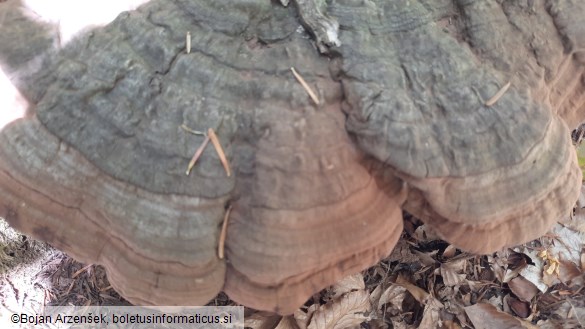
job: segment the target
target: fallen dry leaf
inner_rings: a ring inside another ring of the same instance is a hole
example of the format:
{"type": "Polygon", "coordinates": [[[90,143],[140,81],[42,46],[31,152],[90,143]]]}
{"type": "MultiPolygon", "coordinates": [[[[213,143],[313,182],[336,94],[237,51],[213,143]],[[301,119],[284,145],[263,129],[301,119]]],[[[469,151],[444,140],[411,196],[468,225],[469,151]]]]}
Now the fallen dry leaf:
{"type": "Polygon", "coordinates": [[[504,282],[504,278],[507,270],[507,265],[504,260],[504,257],[501,257],[487,256],[487,259],[490,266],[491,271],[493,272],[497,280],[501,282],[504,282]]]}
{"type": "Polygon", "coordinates": [[[369,299],[369,294],[363,290],[359,290],[348,293],[337,299],[333,300],[326,304],[320,306],[318,310],[314,313],[307,329],[342,329],[355,327],[359,328],[360,323],[370,320],[369,313],[371,310],[371,305],[369,299]]]}
{"type": "Polygon", "coordinates": [[[443,321],[443,328],[448,329],[460,329],[462,328],[458,323],[451,320],[447,320],[443,321]]]}
{"type": "Polygon", "coordinates": [[[305,312],[300,309],[294,312],[293,316],[297,324],[300,329],[306,329],[310,322],[313,314],[318,309],[319,305],[317,304],[313,304],[308,308],[306,312],[305,312]]]}
{"type": "Polygon", "coordinates": [[[524,302],[512,297],[509,297],[507,301],[508,305],[513,312],[518,316],[525,319],[530,315],[530,306],[528,302],[524,302]]]}
{"type": "Polygon", "coordinates": [[[576,231],[572,229],[559,224],[558,224],[553,228],[553,233],[555,236],[555,243],[549,247],[549,253],[562,260],[569,261],[575,264],[579,264],[581,255],[582,248],[585,247],[585,233],[576,231]]]}
{"type": "MultiPolygon", "coordinates": [[[[530,256],[524,253],[515,251],[516,250],[509,250],[509,254],[506,258],[507,262],[508,262],[509,268],[514,269],[522,268],[528,265],[529,264],[530,256]]],[[[526,245],[524,245],[522,250],[526,249],[526,245]]],[[[520,248],[516,248],[517,251],[520,248]]]]}
{"type": "Polygon", "coordinates": [[[447,286],[453,286],[460,285],[464,283],[466,278],[466,274],[464,273],[467,260],[465,259],[461,259],[459,260],[442,264],[439,269],[440,275],[442,276],[444,284],[447,286]]]}
{"type": "MultiPolygon", "coordinates": [[[[373,319],[368,322],[367,323],[367,328],[370,329],[389,329],[388,323],[387,323],[382,319],[373,319]]],[[[364,327],[360,328],[361,329],[364,327]]]]}
{"type": "Polygon", "coordinates": [[[585,233],[585,208],[581,207],[578,207],[574,209],[574,214],[571,216],[569,216],[561,223],[567,227],[572,229],[578,232],[585,233]]]}
{"type": "Polygon", "coordinates": [[[467,315],[476,329],[492,329],[496,328],[501,329],[537,329],[537,327],[528,322],[524,321],[506,313],[500,311],[490,304],[484,303],[478,303],[464,308],[467,315]]]}
{"type": "Polygon", "coordinates": [[[301,329],[307,329],[308,323],[310,320],[310,316],[306,315],[308,314],[304,312],[300,309],[297,309],[293,314],[293,316],[296,322],[298,327],[301,329]]]}
{"type": "Polygon", "coordinates": [[[425,304],[425,300],[430,296],[430,294],[421,288],[408,282],[406,279],[399,275],[396,280],[396,284],[401,286],[405,288],[419,303],[424,305],[425,304]]]}
{"type": "Polygon", "coordinates": [[[375,306],[379,305],[379,303],[382,293],[382,284],[378,284],[375,288],[370,294],[370,297],[369,297],[371,305],[377,309],[379,309],[379,308],[375,306]]]}
{"type": "Polygon", "coordinates": [[[424,305],[423,317],[419,326],[419,328],[436,328],[441,326],[440,322],[439,311],[444,308],[444,305],[437,299],[423,289],[417,286],[412,284],[405,279],[401,276],[397,277],[396,284],[401,286],[405,288],[421,305],[424,305]]]}
{"type": "Polygon", "coordinates": [[[392,325],[394,329],[417,329],[417,327],[413,325],[411,325],[405,322],[403,318],[401,316],[397,316],[392,318],[391,319],[392,325]]]}
{"type": "Polygon", "coordinates": [[[437,256],[438,250],[435,250],[429,253],[426,253],[415,250],[413,250],[414,254],[418,257],[419,262],[423,264],[425,266],[431,266],[437,263],[437,260],[434,259],[433,256],[437,256]]]}
{"type": "Polygon", "coordinates": [[[448,245],[444,251],[443,250],[443,254],[442,254],[445,259],[449,259],[455,256],[457,249],[456,247],[452,245],[448,245]]]}
{"type": "Polygon", "coordinates": [[[545,249],[539,252],[538,255],[545,262],[543,267],[542,278],[543,282],[548,286],[552,286],[557,280],[560,273],[560,263],[558,257],[552,255],[549,251],[545,249]]]}
{"type": "Polygon", "coordinates": [[[580,328],[585,328],[585,300],[581,299],[582,300],[574,301],[568,298],[567,303],[571,306],[572,314],[571,318],[575,318],[576,322],[582,327],[580,328]]]}
{"type": "Polygon", "coordinates": [[[549,287],[543,280],[543,275],[545,262],[542,258],[538,257],[538,251],[528,249],[524,247],[519,247],[514,250],[524,254],[529,257],[533,264],[525,266],[519,273],[521,275],[526,279],[532,283],[542,292],[546,292],[549,287]]]}
{"type": "Polygon", "coordinates": [[[580,329],[585,328],[585,301],[581,296],[580,300],[568,299],[555,303],[555,307],[550,317],[544,320],[538,321],[537,324],[539,328],[552,329],[562,328],[565,329],[580,329]]]}
{"type": "Polygon", "coordinates": [[[503,297],[504,296],[493,296],[488,300],[489,304],[493,305],[497,309],[502,309],[504,304],[503,297]]]}
{"type": "Polygon", "coordinates": [[[386,289],[381,295],[377,304],[377,310],[381,309],[385,304],[391,304],[395,308],[400,311],[402,311],[402,304],[404,300],[405,296],[406,290],[403,286],[397,285],[392,285],[386,289]]]}
{"type": "Polygon", "coordinates": [[[432,297],[427,299],[421,322],[419,325],[419,328],[442,328],[442,322],[440,316],[440,311],[445,307],[440,301],[432,297]]]}
{"type": "Polygon", "coordinates": [[[365,290],[365,285],[363,275],[360,273],[356,273],[356,274],[348,276],[334,284],[331,289],[333,293],[333,298],[339,297],[346,293],[356,290],[365,290]]]}
{"type": "Polygon", "coordinates": [[[529,302],[539,291],[537,287],[532,283],[523,277],[519,276],[508,282],[508,285],[511,290],[520,300],[529,302]]]}
{"type": "Polygon", "coordinates": [[[559,277],[560,281],[568,285],[571,284],[575,284],[579,281],[582,282],[584,278],[584,271],[582,271],[579,265],[567,261],[561,260],[559,268],[560,268],[560,272],[559,277]]]}
{"type": "Polygon", "coordinates": [[[505,284],[515,277],[528,266],[527,260],[528,256],[520,252],[521,248],[517,248],[514,250],[507,249],[498,252],[493,256],[487,256],[488,261],[491,270],[497,280],[505,284]]]}

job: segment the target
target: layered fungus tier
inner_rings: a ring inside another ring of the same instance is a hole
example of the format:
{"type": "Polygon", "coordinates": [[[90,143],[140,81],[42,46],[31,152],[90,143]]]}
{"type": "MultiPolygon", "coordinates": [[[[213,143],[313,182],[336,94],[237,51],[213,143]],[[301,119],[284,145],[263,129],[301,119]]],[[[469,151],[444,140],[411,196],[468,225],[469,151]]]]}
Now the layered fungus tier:
{"type": "Polygon", "coordinates": [[[290,314],[314,293],[348,275],[364,270],[389,255],[402,233],[402,209],[416,215],[456,247],[475,253],[488,253],[539,237],[574,206],[582,179],[569,133],[585,119],[585,25],[578,21],[585,16],[584,1],[475,2],[471,1],[297,0],[288,5],[269,0],[233,1],[153,0],[133,11],[121,13],[110,25],[88,31],[61,48],[54,45],[59,33],[20,14],[24,7],[0,5],[8,32],[0,37],[0,64],[30,105],[26,116],[9,124],[0,133],[0,214],[15,228],[47,242],[82,261],[104,265],[114,288],[131,302],[142,305],[203,305],[222,290],[244,306],[290,314]],[[25,38],[37,47],[19,47],[25,38]]]}

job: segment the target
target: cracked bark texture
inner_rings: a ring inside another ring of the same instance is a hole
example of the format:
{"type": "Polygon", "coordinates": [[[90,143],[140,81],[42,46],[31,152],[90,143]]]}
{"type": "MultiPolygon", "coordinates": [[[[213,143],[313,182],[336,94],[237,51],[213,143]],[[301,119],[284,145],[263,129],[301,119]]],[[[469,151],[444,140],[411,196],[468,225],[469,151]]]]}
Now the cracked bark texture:
{"type": "Polygon", "coordinates": [[[53,29],[33,23],[16,8],[0,4],[4,34],[0,34],[0,62],[32,105],[31,116],[10,125],[0,133],[0,213],[16,228],[51,243],[83,261],[104,264],[114,287],[129,300],[141,304],[203,304],[223,289],[238,303],[287,315],[299,307],[311,294],[347,275],[362,270],[389,254],[402,230],[401,206],[423,219],[453,245],[482,254],[538,237],[576,202],[581,176],[568,132],[585,118],[584,34],[585,3],[578,1],[405,1],[360,0],[298,1],[292,7],[265,0],[240,2],[220,1],[154,0],[134,11],[123,13],[111,25],[88,32],[59,51],[53,29]],[[179,128],[182,123],[196,130],[215,128],[235,172],[227,178],[214,149],[208,147],[188,178],[185,168],[202,139],[179,128]],[[226,242],[226,261],[216,257],[219,231],[227,205],[233,206],[226,242]],[[289,71],[294,66],[316,91],[323,104],[317,108],[289,71]],[[484,103],[510,80],[512,87],[491,107],[484,103]],[[185,52],[185,32],[191,31],[191,54],[185,52]],[[32,47],[22,47],[22,41],[33,36],[32,47]]]}

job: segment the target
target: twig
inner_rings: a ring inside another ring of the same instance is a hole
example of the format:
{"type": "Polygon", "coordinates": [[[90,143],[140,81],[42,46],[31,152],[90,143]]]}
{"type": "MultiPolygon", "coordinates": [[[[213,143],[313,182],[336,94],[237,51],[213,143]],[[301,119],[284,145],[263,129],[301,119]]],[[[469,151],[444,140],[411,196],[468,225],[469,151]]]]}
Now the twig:
{"type": "Polygon", "coordinates": [[[224,250],[227,231],[228,220],[231,212],[232,207],[230,205],[227,210],[224,216],[224,220],[222,226],[221,232],[220,233],[218,249],[218,255],[219,259],[224,259],[224,250]]]}
{"type": "Polygon", "coordinates": [[[206,135],[204,140],[193,156],[190,162],[189,163],[186,173],[186,175],[189,175],[193,167],[203,152],[210,140],[209,136],[206,135]]]}
{"type": "Polygon", "coordinates": [[[319,106],[320,102],[317,96],[306,82],[296,71],[292,66],[290,69],[295,77],[307,92],[313,101],[319,106]]]}
{"type": "Polygon", "coordinates": [[[493,105],[504,95],[511,85],[511,82],[508,82],[492,97],[487,101],[486,100],[485,105],[489,107],[493,105]]]}
{"type": "Polygon", "coordinates": [[[190,54],[191,50],[191,35],[189,31],[186,34],[186,50],[187,54],[190,54]]]}
{"type": "Polygon", "coordinates": [[[209,127],[207,136],[211,139],[211,141],[214,146],[222,164],[225,170],[228,177],[231,176],[231,172],[230,167],[222,147],[217,136],[212,128],[210,128],[209,127]]]}

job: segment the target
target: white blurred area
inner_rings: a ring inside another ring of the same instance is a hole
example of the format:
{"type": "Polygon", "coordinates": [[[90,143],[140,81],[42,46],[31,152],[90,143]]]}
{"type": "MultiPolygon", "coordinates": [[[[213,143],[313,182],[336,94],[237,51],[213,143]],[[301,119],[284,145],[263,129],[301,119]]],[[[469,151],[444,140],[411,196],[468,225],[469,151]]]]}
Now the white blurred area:
{"type": "Polygon", "coordinates": [[[121,12],[135,9],[142,4],[150,0],[100,0],[96,1],[86,0],[23,0],[23,4],[32,11],[48,22],[57,24],[60,28],[62,45],[66,44],[78,33],[88,28],[102,26],[107,24],[115,19],[121,12]]]}
{"type": "Polygon", "coordinates": [[[25,112],[29,105],[27,101],[13,85],[0,67],[0,131],[9,123],[24,116],[25,112]]]}
{"type": "MultiPolygon", "coordinates": [[[[60,33],[60,46],[63,47],[79,33],[87,29],[106,25],[112,21],[122,12],[134,9],[150,0],[101,0],[97,1],[79,0],[22,0],[23,5],[29,13],[33,13],[35,18],[58,26],[60,33]]],[[[4,128],[7,124],[23,116],[29,104],[13,85],[0,66],[0,131],[4,128]]]]}

